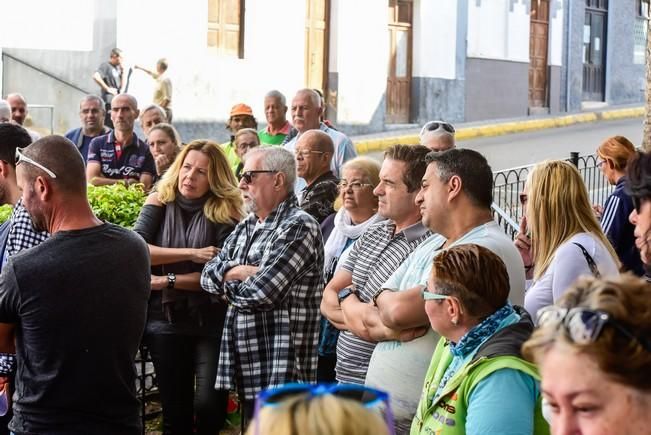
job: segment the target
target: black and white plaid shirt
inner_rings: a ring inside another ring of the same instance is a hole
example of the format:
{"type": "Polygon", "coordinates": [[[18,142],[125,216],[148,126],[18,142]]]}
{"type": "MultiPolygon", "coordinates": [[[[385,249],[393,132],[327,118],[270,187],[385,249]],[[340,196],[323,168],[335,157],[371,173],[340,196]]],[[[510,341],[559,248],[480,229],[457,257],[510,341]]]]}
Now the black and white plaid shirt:
{"type": "Polygon", "coordinates": [[[207,291],[227,298],[228,306],[222,337],[215,389],[237,389],[247,400],[251,400],[263,389],[291,382],[316,382],[317,355],[320,315],[319,309],[323,288],[323,244],[319,225],[312,217],[298,208],[295,195],[291,194],[289,198],[283,202],[261,224],[252,213],[238,225],[225,242],[219,255],[206,264],[201,276],[201,287],[207,291]],[[258,272],[244,281],[223,281],[227,270],[239,265],[259,266],[258,272]]]}
{"type": "Polygon", "coordinates": [[[38,245],[50,237],[46,231],[38,232],[34,229],[30,216],[22,203],[22,198],[16,204],[13,209],[11,217],[11,226],[6,245],[6,256],[10,257],[24,250],[38,245]]]}

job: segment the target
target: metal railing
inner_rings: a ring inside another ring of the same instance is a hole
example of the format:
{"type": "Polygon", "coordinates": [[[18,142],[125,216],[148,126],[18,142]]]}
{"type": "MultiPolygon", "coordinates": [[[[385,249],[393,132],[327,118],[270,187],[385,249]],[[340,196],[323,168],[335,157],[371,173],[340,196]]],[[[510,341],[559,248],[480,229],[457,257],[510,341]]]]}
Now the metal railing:
{"type": "MultiPolygon", "coordinates": [[[[506,234],[514,238],[519,229],[519,222],[523,212],[519,199],[519,195],[523,190],[528,174],[535,165],[532,164],[494,172],[494,185],[493,194],[494,202],[492,206],[494,217],[497,223],[502,226],[506,234]]],[[[606,199],[614,188],[603,175],[598,165],[598,156],[592,155],[580,156],[577,152],[572,152],[567,160],[576,166],[585,182],[591,204],[598,204],[603,205],[606,199]]]]}

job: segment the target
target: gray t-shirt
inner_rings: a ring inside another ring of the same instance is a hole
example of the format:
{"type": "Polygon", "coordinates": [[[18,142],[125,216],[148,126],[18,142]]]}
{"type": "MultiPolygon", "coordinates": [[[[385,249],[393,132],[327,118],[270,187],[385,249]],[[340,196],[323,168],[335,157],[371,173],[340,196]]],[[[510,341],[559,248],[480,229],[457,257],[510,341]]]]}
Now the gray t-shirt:
{"type": "Polygon", "coordinates": [[[34,433],[63,434],[83,433],[104,434],[141,434],[140,407],[136,394],[134,362],[145,324],[147,301],[150,289],[150,265],[148,249],[143,239],[133,232],[111,224],[103,224],[89,229],[58,232],[42,244],[13,256],[5,266],[0,277],[0,322],[16,324],[16,349],[17,359],[16,390],[13,397],[14,416],[9,427],[16,434],[34,433]]]}

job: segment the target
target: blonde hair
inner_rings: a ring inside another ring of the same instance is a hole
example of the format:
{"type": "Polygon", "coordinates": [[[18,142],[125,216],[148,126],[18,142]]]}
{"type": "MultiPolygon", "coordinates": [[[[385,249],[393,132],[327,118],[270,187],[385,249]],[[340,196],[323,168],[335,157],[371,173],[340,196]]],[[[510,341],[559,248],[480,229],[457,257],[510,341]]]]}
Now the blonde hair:
{"type": "Polygon", "coordinates": [[[591,233],[606,247],[616,264],[620,264],[618,258],[612,246],[604,234],[595,216],[589,201],[586,187],[579,172],[571,163],[559,160],[549,160],[536,165],[528,177],[527,182],[528,195],[527,210],[527,225],[530,230],[533,243],[534,279],[540,278],[548,268],[558,247],[575,235],[582,232],[591,233]]]}
{"type": "MultiPolygon", "coordinates": [[[[379,174],[381,167],[380,163],[376,160],[366,157],[357,157],[347,161],[347,162],[342,165],[340,172],[343,177],[343,172],[348,169],[357,170],[363,172],[364,181],[372,185],[373,190],[379,183],[379,174]]],[[[339,194],[334,204],[335,211],[342,207],[342,198],[339,194]]]]}
{"type": "Polygon", "coordinates": [[[228,224],[239,221],[243,216],[243,202],[237,185],[237,181],[220,146],[214,142],[206,140],[195,140],[186,145],[178,155],[157,186],[159,200],[165,204],[174,201],[178,192],[178,184],[181,168],[187,155],[191,151],[197,151],[207,156],[209,160],[208,176],[210,197],[204,207],[204,213],[209,220],[215,223],[223,223],[228,224]]]}
{"type": "MultiPolygon", "coordinates": [[[[530,361],[539,363],[547,351],[556,343],[561,343],[587,356],[594,361],[605,374],[616,382],[644,391],[651,391],[651,354],[640,345],[637,340],[628,337],[613,327],[605,327],[598,338],[593,342],[585,344],[574,343],[563,327],[553,323],[539,327],[523,345],[523,355],[530,361]]],[[[612,318],[638,337],[648,340],[651,335],[651,287],[640,279],[628,273],[608,279],[598,279],[591,277],[584,277],[572,286],[557,302],[557,306],[569,309],[577,307],[607,312],[612,318]]]]}
{"type": "Polygon", "coordinates": [[[624,171],[629,160],[635,155],[636,151],[634,146],[626,137],[620,136],[613,136],[604,141],[597,150],[598,156],[603,159],[610,159],[613,163],[615,169],[619,171],[624,171]]]}
{"type": "Polygon", "coordinates": [[[255,420],[251,422],[247,431],[247,435],[253,435],[257,433],[267,435],[291,435],[295,434],[310,435],[382,435],[389,434],[389,430],[380,414],[364,407],[359,402],[349,399],[339,398],[329,394],[313,397],[305,394],[288,399],[278,406],[263,408],[255,420]]]}

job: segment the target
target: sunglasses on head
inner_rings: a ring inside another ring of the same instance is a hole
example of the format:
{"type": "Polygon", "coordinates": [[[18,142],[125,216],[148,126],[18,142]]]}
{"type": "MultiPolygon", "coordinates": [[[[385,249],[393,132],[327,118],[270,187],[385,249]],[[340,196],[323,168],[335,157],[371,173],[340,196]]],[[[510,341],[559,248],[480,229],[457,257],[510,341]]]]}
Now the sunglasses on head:
{"type": "Polygon", "coordinates": [[[26,156],[21,150],[20,148],[16,148],[15,157],[15,162],[16,166],[22,162],[30,164],[42,170],[53,179],[57,178],[54,172],[49,169],[43,165],[26,156]]]}
{"type": "Polygon", "coordinates": [[[651,352],[651,344],[647,339],[637,336],[627,328],[613,318],[609,313],[599,310],[593,310],[579,307],[570,309],[554,306],[548,306],[538,311],[538,324],[540,327],[547,326],[554,326],[558,327],[562,325],[569,337],[574,343],[582,345],[593,343],[598,339],[606,325],[610,325],[622,334],[632,340],[636,341],[646,350],[651,352]]]}
{"type": "Polygon", "coordinates": [[[449,123],[442,121],[431,121],[426,123],[421,130],[420,135],[422,135],[427,132],[434,132],[442,129],[451,134],[455,134],[455,128],[449,123]]]}
{"type": "Polygon", "coordinates": [[[324,395],[331,395],[339,398],[352,400],[360,403],[363,407],[371,409],[376,409],[382,412],[388,429],[392,435],[394,432],[394,426],[392,410],[389,404],[389,396],[386,392],[363,386],[364,385],[346,384],[316,384],[318,385],[307,384],[291,383],[280,387],[268,389],[259,393],[256,399],[254,414],[255,434],[259,433],[259,414],[261,409],[267,407],[276,407],[280,406],[287,400],[300,395],[306,395],[307,400],[324,395]]]}
{"type": "Polygon", "coordinates": [[[251,184],[253,180],[254,176],[254,175],[264,173],[276,173],[279,171],[271,170],[250,170],[252,171],[247,171],[242,173],[241,175],[241,179],[247,184],[251,184]]]}

